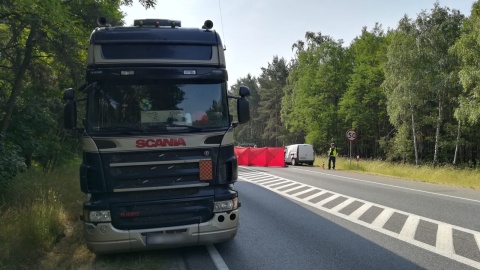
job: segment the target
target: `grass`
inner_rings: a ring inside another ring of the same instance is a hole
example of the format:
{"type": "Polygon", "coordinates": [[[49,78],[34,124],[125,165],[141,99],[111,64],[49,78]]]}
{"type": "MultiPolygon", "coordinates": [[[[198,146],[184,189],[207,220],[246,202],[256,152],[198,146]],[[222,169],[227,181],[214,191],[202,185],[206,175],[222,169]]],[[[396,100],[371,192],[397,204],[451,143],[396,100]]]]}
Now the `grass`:
{"type": "Polygon", "coordinates": [[[79,189],[79,162],[68,167],[59,169],[46,175],[39,169],[31,169],[24,173],[18,175],[7,189],[0,190],[0,270],[21,269],[99,269],[103,270],[126,269],[161,269],[173,255],[167,251],[160,251],[142,252],[96,256],[87,249],[83,241],[83,223],[77,219],[82,210],[82,206],[85,196],[79,189]]]}
{"type": "MultiPolygon", "coordinates": [[[[390,162],[370,160],[360,160],[358,167],[355,159],[350,160],[347,158],[337,158],[336,169],[369,174],[394,177],[415,181],[432,183],[465,188],[480,190],[480,169],[458,169],[452,166],[438,166],[434,168],[426,165],[422,166],[416,166],[409,164],[390,163],[390,162]]],[[[328,168],[328,161],[327,157],[316,157],[315,166],[322,167],[323,162],[325,162],[325,168],[328,168]]]]}
{"type": "Polygon", "coordinates": [[[44,173],[38,169],[31,169],[24,173],[18,175],[5,189],[0,192],[1,197],[0,220],[0,269],[38,268],[38,263],[50,253],[66,236],[71,230],[70,223],[76,219],[75,215],[79,210],[74,210],[82,199],[78,186],[78,165],[67,168],[63,168],[49,174],[44,173]]]}

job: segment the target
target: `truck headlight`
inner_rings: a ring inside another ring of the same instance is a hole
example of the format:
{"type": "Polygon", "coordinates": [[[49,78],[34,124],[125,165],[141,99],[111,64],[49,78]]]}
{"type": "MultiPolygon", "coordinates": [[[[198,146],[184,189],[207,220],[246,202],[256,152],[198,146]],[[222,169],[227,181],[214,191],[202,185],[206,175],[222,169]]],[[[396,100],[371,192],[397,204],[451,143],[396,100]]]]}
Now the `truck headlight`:
{"type": "Polygon", "coordinates": [[[214,212],[222,212],[234,210],[238,208],[238,198],[235,198],[231,200],[219,201],[214,202],[214,212]]]}
{"type": "Polygon", "coordinates": [[[102,222],[110,222],[111,220],[110,210],[96,211],[91,211],[85,210],[84,217],[88,217],[88,220],[85,221],[90,222],[95,222],[93,223],[102,222]]]}

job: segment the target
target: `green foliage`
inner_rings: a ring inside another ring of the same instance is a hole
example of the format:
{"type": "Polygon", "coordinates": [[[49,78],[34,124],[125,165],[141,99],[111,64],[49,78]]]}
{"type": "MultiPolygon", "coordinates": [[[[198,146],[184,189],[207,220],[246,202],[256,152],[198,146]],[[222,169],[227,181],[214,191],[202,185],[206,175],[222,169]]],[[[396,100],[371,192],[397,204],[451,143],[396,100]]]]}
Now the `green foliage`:
{"type": "Polygon", "coordinates": [[[386,97],[385,93],[380,86],[384,80],[384,75],[383,66],[387,60],[387,38],[380,26],[377,24],[369,33],[365,27],[362,31],[362,35],[354,40],[350,46],[349,50],[353,58],[354,64],[346,92],[342,97],[339,106],[339,113],[349,128],[355,129],[360,136],[359,142],[365,142],[365,146],[357,153],[363,156],[370,156],[374,158],[381,156],[381,151],[376,142],[379,136],[385,136],[391,129],[386,109],[386,97]]]}
{"type": "MultiPolygon", "coordinates": [[[[440,145],[447,146],[444,142],[452,140],[456,137],[445,137],[445,121],[453,121],[455,102],[460,92],[456,74],[458,64],[457,59],[449,54],[449,49],[459,37],[459,31],[463,16],[457,11],[441,7],[436,3],[430,13],[424,12],[420,13],[415,21],[405,17],[399,22],[399,27],[393,34],[393,38],[388,50],[388,60],[385,66],[385,80],[383,84],[387,97],[387,109],[391,122],[397,130],[411,130],[411,138],[416,164],[424,157],[432,157],[434,165],[439,162],[439,151],[440,145]]],[[[400,143],[395,149],[404,149],[405,134],[402,134],[402,139],[393,141],[400,143]]],[[[448,158],[442,155],[444,161],[448,158]]],[[[399,155],[395,151],[392,155],[399,155]]]]}
{"type": "Polygon", "coordinates": [[[339,102],[347,87],[348,77],[351,71],[351,59],[346,49],[342,47],[342,41],[335,41],[330,37],[307,32],[306,37],[307,48],[299,47],[294,64],[294,69],[290,72],[288,89],[286,89],[283,104],[287,105],[283,111],[282,119],[290,132],[297,130],[306,132],[305,141],[311,144],[319,151],[328,146],[329,142],[343,140],[341,132],[344,128],[344,123],[339,116],[339,102]]]}
{"type": "Polygon", "coordinates": [[[370,32],[365,27],[360,35],[346,49],[342,43],[320,33],[306,32],[305,41],[300,40],[293,44],[294,57],[291,61],[288,83],[284,89],[281,112],[281,119],[289,133],[305,134],[305,141],[314,145],[317,151],[323,151],[332,140],[341,146],[345,143],[344,134],[347,129],[355,129],[360,137],[353,144],[353,152],[362,156],[379,158],[406,162],[439,164],[453,162],[459,154],[465,163],[469,158],[474,165],[480,151],[478,140],[471,139],[479,106],[477,87],[480,83],[475,83],[480,56],[477,41],[478,29],[479,4],[474,5],[471,18],[463,24],[464,30],[460,31],[464,17],[460,12],[443,7],[436,3],[430,11],[423,11],[413,20],[406,16],[400,20],[397,28],[384,33],[378,23],[370,32]],[[462,69],[458,58],[449,52],[453,52],[463,60],[462,69]],[[462,95],[461,81],[466,90],[462,95]]]}
{"type": "Polygon", "coordinates": [[[59,237],[61,237],[64,229],[61,223],[61,217],[63,209],[59,198],[59,194],[50,189],[45,191],[40,191],[39,197],[32,204],[27,206],[24,212],[25,215],[20,223],[20,229],[25,237],[21,239],[25,242],[20,245],[26,246],[30,246],[34,248],[38,248],[38,246],[47,248],[58,241],[59,237]]]}
{"type": "Polygon", "coordinates": [[[51,174],[47,174],[37,169],[30,169],[23,173],[17,175],[7,188],[2,190],[0,216],[0,268],[16,269],[21,268],[30,268],[34,265],[38,265],[38,260],[65,236],[67,215],[66,210],[71,211],[71,204],[75,204],[79,197],[78,182],[74,179],[78,179],[78,160],[75,164],[51,174]]]}
{"type": "Polygon", "coordinates": [[[0,189],[5,189],[10,181],[14,178],[17,173],[25,169],[26,167],[24,160],[20,154],[21,151],[19,147],[13,144],[9,143],[0,143],[0,189]]]}
{"type": "Polygon", "coordinates": [[[90,0],[82,1],[26,0],[18,1],[6,0],[0,6],[0,77],[0,144],[4,144],[2,151],[9,155],[0,157],[0,173],[2,182],[7,182],[25,165],[18,165],[24,163],[28,166],[38,165],[47,171],[62,163],[67,163],[76,156],[78,141],[67,137],[62,128],[62,90],[68,87],[78,87],[83,81],[86,52],[84,48],[91,32],[96,26],[96,18],[103,15],[113,24],[122,24],[122,14],[119,8],[121,0],[107,1],[90,0]]]}
{"type": "Polygon", "coordinates": [[[461,121],[467,120],[472,124],[478,123],[480,118],[480,69],[479,71],[480,62],[480,2],[476,1],[472,7],[471,15],[463,23],[462,35],[452,47],[451,52],[459,57],[461,62],[461,65],[459,73],[459,79],[464,89],[464,93],[460,99],[460,108],[458,109],[464,112],[456,117],[461,121]]]}
{"type": "Polygon", "coordinates": [[[259,114],[255,120],[256,121],[263,123],[262,140],[261,146],[271,146],[277,147],[287,145],[284,139],[287,132],[281,120],[281,105],[284,92],[289,74],[289,68],[287,63],[284,58],[279,58],[274,55],[272,62],[268,64],[268,68],[262,68],[262,74],[258,77],[259,88],[258,90],[260,98],[258,112],[259,114]]]}

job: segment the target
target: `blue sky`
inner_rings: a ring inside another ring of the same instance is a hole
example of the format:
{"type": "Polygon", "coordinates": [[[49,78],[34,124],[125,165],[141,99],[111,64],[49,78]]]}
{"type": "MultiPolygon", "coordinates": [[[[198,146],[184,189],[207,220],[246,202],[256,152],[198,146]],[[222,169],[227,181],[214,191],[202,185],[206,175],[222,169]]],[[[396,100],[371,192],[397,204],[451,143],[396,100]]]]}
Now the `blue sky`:
{"type": "MultiPolygon", "coordinates": [[[[219,33],[227,49],[226,53],[227,69],[229,73],[229,85],[234,84],[238,78],[244,77],[248,74],[259,77],[262,67],[267,67],[275,55],[282,57],[289,61],[292,57],[291,45],[299,40],[304,40],[306,31],[317,32],[331,36],[336,40],[343,39],[346,46],[361,33],[361,29],[365,26],[370,30],[377,22],[382,25],[383,29],[396,28],[398,22],[405,14],[414,19],[423,10],[429,10],[434,7],[435,0],[311,0],[282,1],[274,0],[178,0],[171,1],[157,0],[157,8],[147,10],[138,4],[138,0],[134,0],[135,4],[131,7],[121,7],[124,13],[126,25],[132,25],[134,19],[156,18],[182,20],[182,27],[201,27],[206,19],[212,20],[214,24],[213,29],[219,33]]],[[[474,0],[439,0],[440,5],[459,10],[464,16],[469,16],[474,0]]]]}

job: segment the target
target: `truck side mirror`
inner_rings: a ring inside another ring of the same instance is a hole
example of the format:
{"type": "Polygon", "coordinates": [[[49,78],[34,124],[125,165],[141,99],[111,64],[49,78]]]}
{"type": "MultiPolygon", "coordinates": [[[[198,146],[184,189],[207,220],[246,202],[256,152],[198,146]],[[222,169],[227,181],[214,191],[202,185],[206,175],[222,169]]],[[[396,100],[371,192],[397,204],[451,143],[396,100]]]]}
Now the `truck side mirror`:
{"type": "Polygon", "coordinates": [[[64,106],[64,128],[67,129],[75,129],[76,127],[76,117],[77,119],[76,110],[76,102],[72,100],[69,100],[64,106]]]}
{"type": "Polygon", "coordinates": [[[239,91],[240,98],[238,99],[237,100],[237,104],[238,120],[240,124],[247,123],[250,119],[250,117],[249,102],[244,98],[250,96],[250,91],[248,87],[244,86],[240,86],[239,91]]]}
{"type": "Polygon", "coordinates": [[[244,86],[240,86],[239,90],[239,94],[242,98],[250,96],[250,91],[248,87],[244,86]]]}
{"type": "Polygon", "coordinates": [[[242,98],[238,98],[240,99],[237,99],[237,106],[238,118],[238,122],[241,124],[248,122],[250,120],[250,116],[249,103],[246,99],[242,98]]]}

